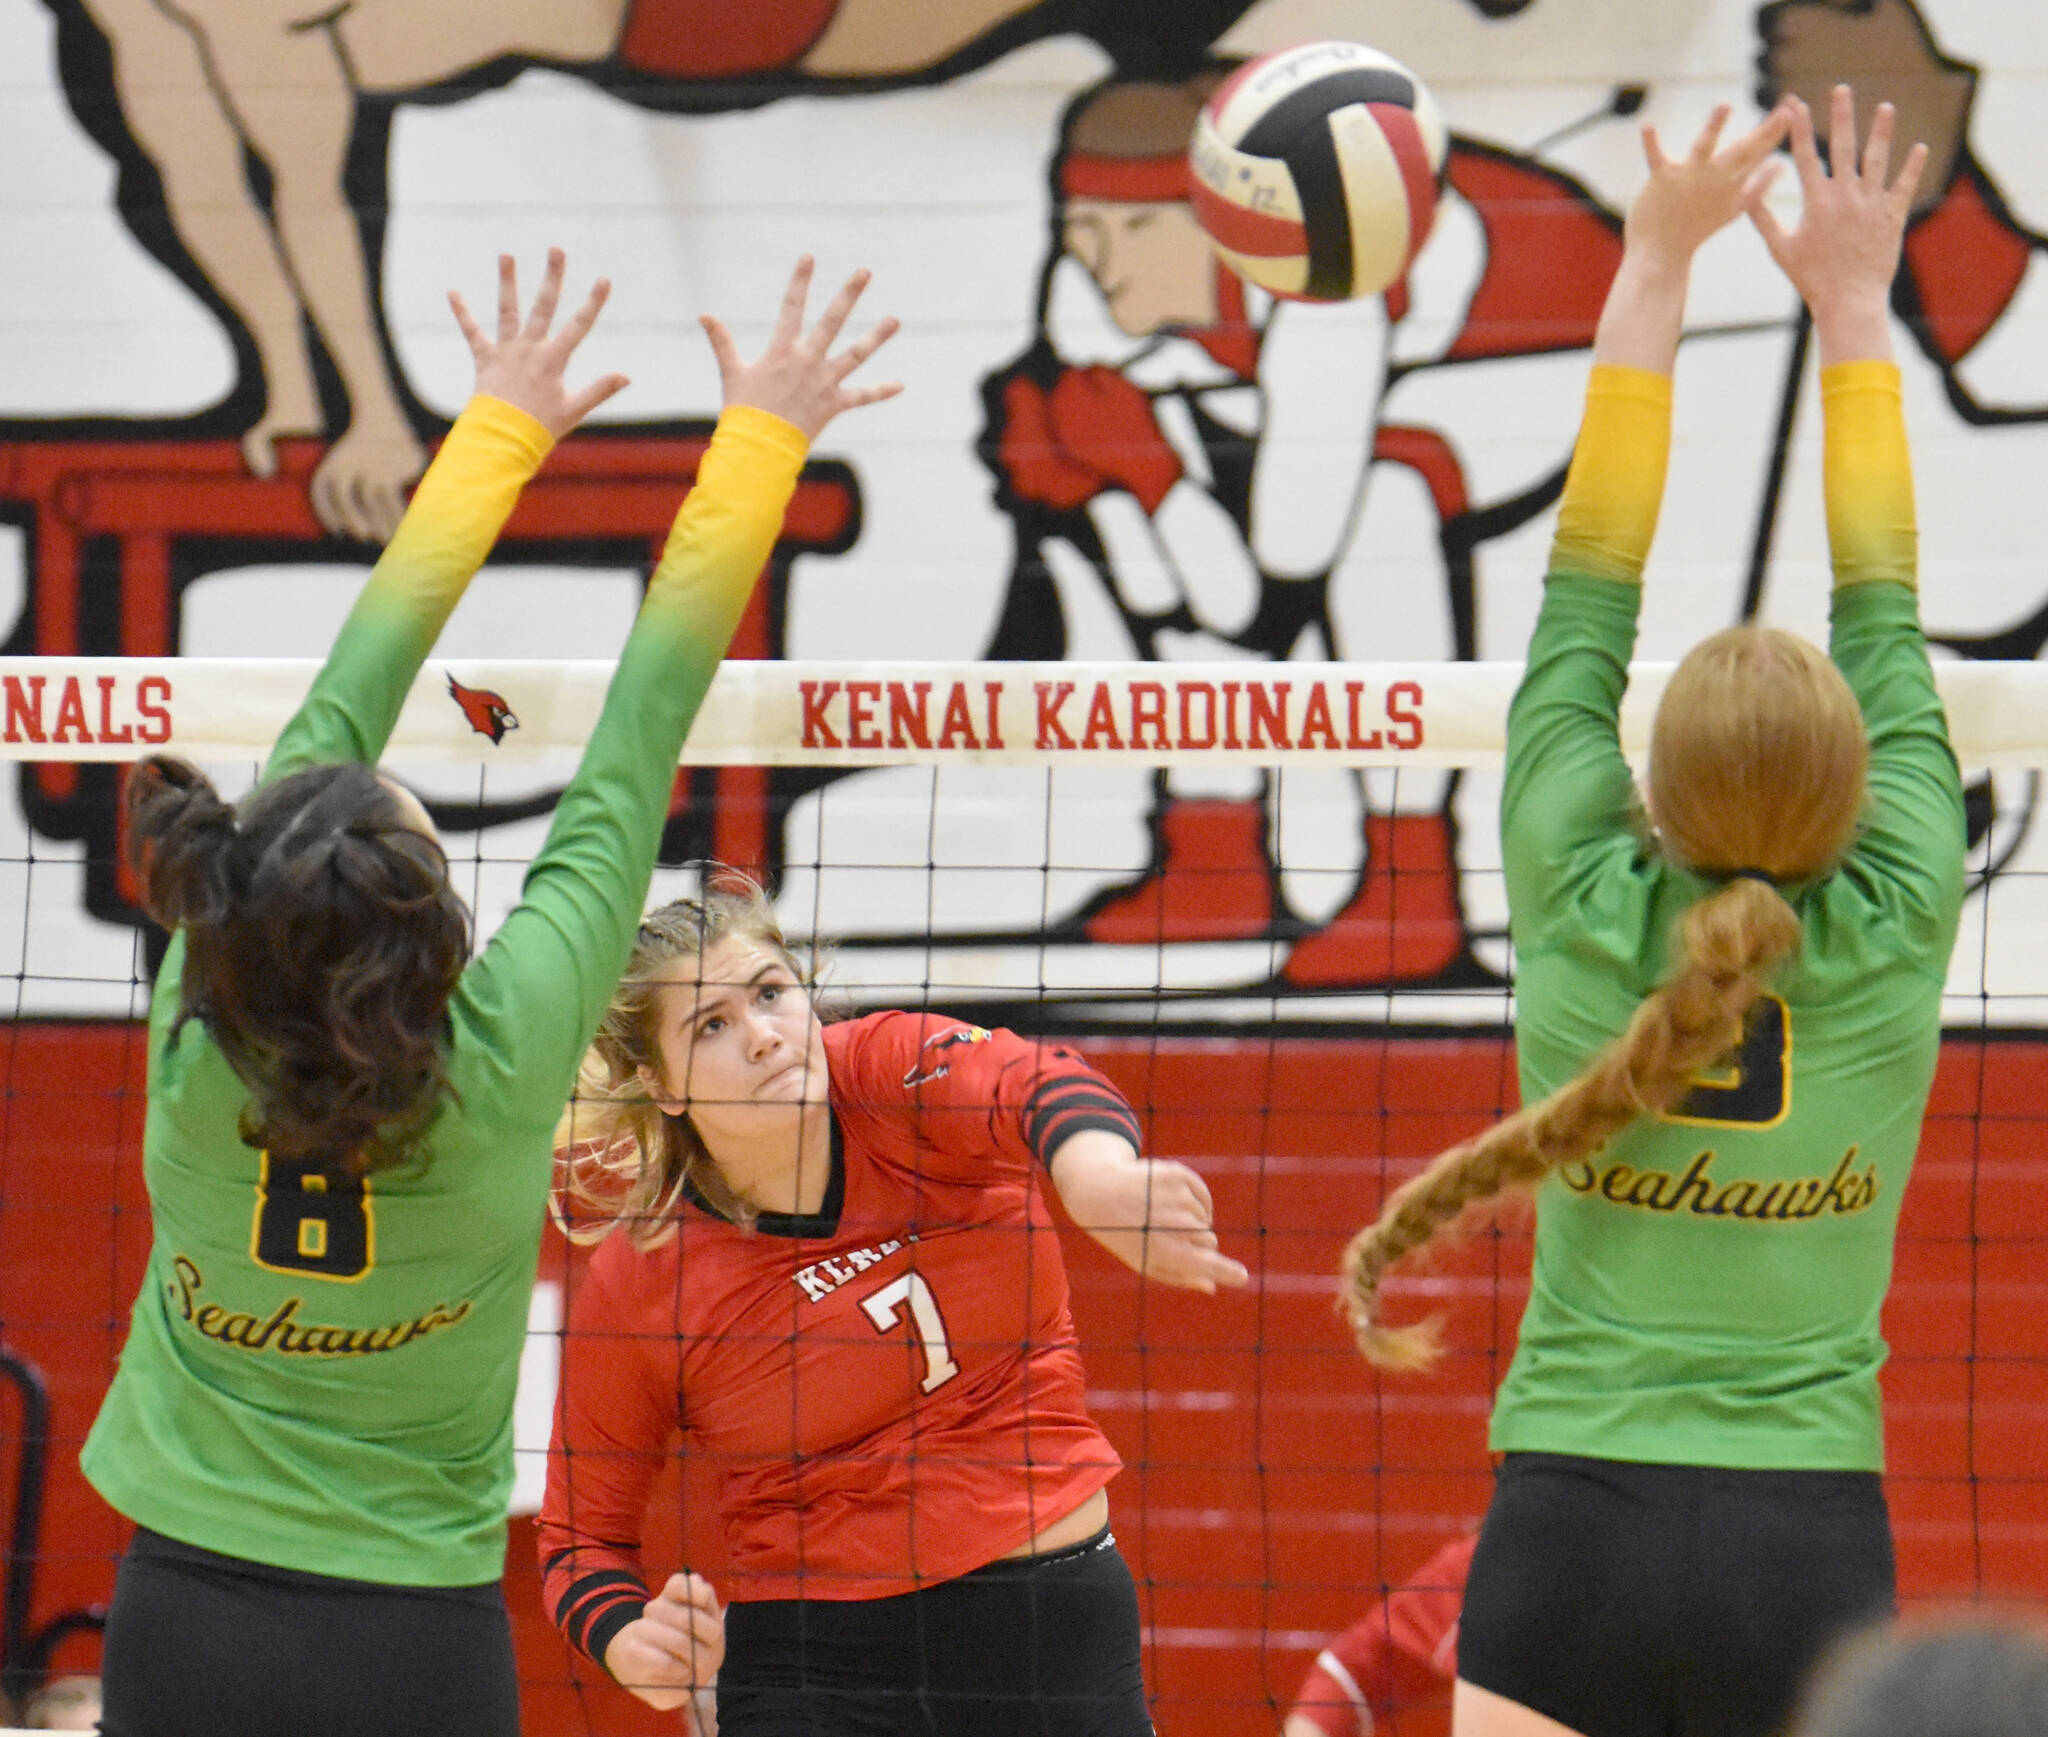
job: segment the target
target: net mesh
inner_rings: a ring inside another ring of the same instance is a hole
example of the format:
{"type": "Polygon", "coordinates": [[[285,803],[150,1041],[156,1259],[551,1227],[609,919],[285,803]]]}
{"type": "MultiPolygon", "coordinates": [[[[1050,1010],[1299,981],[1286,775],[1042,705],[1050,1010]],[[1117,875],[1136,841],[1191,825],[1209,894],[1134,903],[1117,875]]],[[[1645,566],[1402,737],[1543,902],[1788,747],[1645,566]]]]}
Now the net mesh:
{"type": "MultiPolygon", "coordinates": [[[[1505,670],[1285,670],[1259,745],[1226,747],[1225,682],[1240,744],[1252,740],[1244,672],[980,665],[867,670],[729,665],[678,780],[654,898],[695,891],[704,857],[763,872],[791,937],[832,942],[828,980],[844,1008],[928,1007],[1074,1041],[1139,1107],[1153,1153],[1193,1164],[1212,1188],[1223,1246],[1253,1269],[1246,1292],[1211,1299],[1144,1286],[1082,1236],[1063,1236],[1094,1414],[1128,1465],[1111,1490],[1116,1532],[1140,1585],[1149,1684],[1162,1730],[1218,1733],[1278,1722],[1317,1651],[1478,1519],[1491,1486],[1484,1422],[1526,1288],[1527,1228],[1511,1215],[1387,1287],[1396,1317],[1443,1311],[1451,1352],[1428,1378],[1378,1378],[1357,1359],[1331,1309],[1338,1250],[1389,1187],[1514,1104],[1511,968],[1493,822],[1505,670]],[[1048,743],[1042,682],[1074,683],[1048,743]],[[1119,744],[1088,730],[1096,683],[1119,744]],[[1328,741],[1307,727],[1315,694],[1327,708],[1328,741]]],[[[145,694],[151,664],[54,660],[0,665],[18,791],[0,840],[1,946],[14,999],[0,1086],[0,1321],[49,1399],[40,1511],[22,1525],[25,1462],[10,1469],[24,1609],[61,1669],[108,1593],[123,1528],[81,1483],[74,1456],[111,1372],[149,1243],[140,1168],[150,936],[117,862],[114,794],[147,733],[204,756],[227,790],[244,788],[311,666],[162,665],[171,693],[145,694]],[[87,726],[66,741],[57,724],[72,682],[87,726]]],[[[2031,669],[1945,672],[1972,789],[1974,889],[1949,984],[1947,1033],[1887,1305],[1890,1484],[1905,1597],[2048,1594],[2048,1486],[2035,1445],[2048,1425],[2041,1146],[2048,1124],[2040,870],[2029,867],[2036,759],[2048,759],[2031,669]]],[[[392,765],[428,800],[485,935],[510,909],[603,684],[600,666],[435,666],[403,722],[392,765]],[[462,709],[461,691],[505,700],[519,727],[493,742],[462,709]]],[[[541,1609],[529,1520],[516,1520],[508,1576],[530,1731],[624,1732],[674,1728],[573,1664],[541,1609]]],[[[564,1307],[581,1259],[550,1237],[521,1386],[517,1512],[537,1506],[564,1307]]],[[[650,1565],[687,1560],[717,1581],[724,1560],[710,1468],[683,1463],[656,1490],[648,1534],[650,1565]]],[[[1441,1695],[1424,1696],[1391,1729],[1441,1731],[1441,1695]]]]}

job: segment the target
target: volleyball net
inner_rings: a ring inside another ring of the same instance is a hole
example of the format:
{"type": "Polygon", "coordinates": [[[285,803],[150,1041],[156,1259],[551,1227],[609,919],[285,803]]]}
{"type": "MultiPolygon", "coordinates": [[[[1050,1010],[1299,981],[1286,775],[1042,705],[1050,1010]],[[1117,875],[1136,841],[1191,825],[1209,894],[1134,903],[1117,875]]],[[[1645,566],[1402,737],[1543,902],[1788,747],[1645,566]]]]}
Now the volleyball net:
{"type": "MultiPolygon", "coordinates": [[[[1116,1531],[1139,1581],[1160,1729],[1214,1734],[1276,1725],[1315,1652],[1479,1517],[1491,1486],[1484,1423],[1526,1289],[1527,1232],[1513,1216],[1386,1287],[1393,1314],[1446,1313],[1450,1353],[1429,1377],[1381,1378],[1359,1361],[1331,1308],[1338,1251],[1391,1185],[1513,1106],[1512,972],[1496,823],[1511,665],[757,663],[721,668],[679,769],[653,898],[695,891],[707,859],[760,875],[792,940],[829,942],[828,986],[846,1008],[924,1007],[1074,1041],[1140,1108],[1152,1155],[1185,1159],[1210,1183],[1223,1245],[1254,1271],[1246,1293],[1209,1299],[1142,1285],[1080,1235],[1063,1237],[1095,1414],[1128,1465],[1111,1490],[1116,1531]]],[[[243,789],[318,668],[312,661],[0,659],[0,755],[20,763],[0,827],[4,959],[15,990],[0,1103],[0,1313],[6,1346],[47,1382],[46,1480],[35,1527],[15,1527],[31,1631],[104,1600],[122,1531],[78,1480],[74,1456],[110,1373],[149,1242],[139,1165],[151,938],[119,859],[122,763],[170,750],[243,789]]],[[[1972,889],[1945,999],[1947,1034],[1887,1308],[1890,1482],[1906,1596],[2048,1595],[2048,1285],[2042,1260],[2048,1189],[2048,837],[2036,814],[2048,743],[2048,669],[1960,662],[1939,671],[1970,793],[1972,889]]],[[[485,937],[509,910],[604,698],[606,663],[431,662],[404,707],[386,763],[428,802],[485,937]]],[[[572,1664],[542,1613],[526,1521],[517,1522],[508,1573],[531,1731],[611,1733],[672,1728],[572,1664]]],[[[517,1509],[536,1506],[573,1258],[550,1240],[521,1386],[517,1509]]],[[[649,1564],[688,1560],[718,1583],[713,1474],[685,1461],[656,1493],[649,1564]]],[[[1638,667],[1623,716],[1624,747],[1642,752],[1664,669],[1638,667]]],[[[90,1639],[78,1623],[52,1652],[57,1665],[90,1639]]]]}

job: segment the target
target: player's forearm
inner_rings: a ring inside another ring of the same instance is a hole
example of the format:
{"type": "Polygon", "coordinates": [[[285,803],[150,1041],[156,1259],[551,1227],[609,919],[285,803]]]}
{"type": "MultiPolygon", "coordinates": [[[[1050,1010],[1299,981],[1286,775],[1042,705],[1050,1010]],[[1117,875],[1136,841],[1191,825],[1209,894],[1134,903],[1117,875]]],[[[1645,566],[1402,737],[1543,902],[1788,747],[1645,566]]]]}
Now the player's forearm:
{"type": "Polygon", "coordinates": [[[1130,1140],[1102,1128],[1084,1128],[1065,1138],[1051,1154],[1046,1167],[1063,1206],[1079,1227],[1101,1241],[1105,1232],[1141,1230],[1144,1218],[1131,1212],[1128,1196],[1130,1183],[1143,1162],[1130,1140]]]}
{"type": "Polygon", "coordinates": [[[1917,573],[1916,505],[1898,369],[1887,360],[1865,358],[1824,365],[1821,380],[1824,424],[1823,474],[1831,558],[1837,586],[1887,580],[1914,587],[1917,573]]]}
{"type": "Polygon", "coordinates": [[[1608,292],[1596,330],[1593,358],[1595,363],[1640,369],[1669,377],[1674,368],[1689,283],[1690,257],[1674,258],[1662,250],[1638,245],[1627,249],[1608,292]]]}
{"type": "Polygon", "coordinates": [[[1597,362],[1588,384],[1586,407],[1561,503],[1549,571],[1627,582],[1639,581],[1653,540],[1661,508],[1669,456],[1672,393],[1669,375],[1635,365],[1597,362]]]}
{"type": "Polygon", "coordinates": [[[553,439],[536,419],[497,398],[478,397],[464,410],[423,478],[398,530],[370,575],[305,703],[281,735],[266,776],[273,778],[308,764],[342,759],[374,760],[381,754],[414,678],[461,596],[488,554],[523,489],[551,449],[553,439]]]}
{"type": "Polygon", "coordinates": [[[705,682],[723,654],[777,537],[808,446],[802,432],[782,418],[744,404],[724,412],[699,475],[677,519],[649,587],[643,616],[670,629],[694,675],[700,667],[705,682]]]}
{"type": "Polygon", "coordinates": [[[1894,359],[1890,313],[1885,294],[1860,290],[1833,300],[1816,299],[1809,307],[1821,367],[1858,362],[1891,363],[1894,359]]]}

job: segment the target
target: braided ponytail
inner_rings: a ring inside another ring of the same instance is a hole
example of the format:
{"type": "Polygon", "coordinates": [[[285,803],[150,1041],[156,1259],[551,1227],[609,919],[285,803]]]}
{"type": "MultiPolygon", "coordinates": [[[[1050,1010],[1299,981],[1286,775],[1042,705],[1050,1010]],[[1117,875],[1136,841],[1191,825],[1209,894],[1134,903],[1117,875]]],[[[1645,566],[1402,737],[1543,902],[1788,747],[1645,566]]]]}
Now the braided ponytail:
{"type": "Polygon", "coordinates": [[[1469,1211],[1511,1188],[1533,1188],[1556,1169],[1597,1150],[1640,1115],[1660,1112],[1681,1096],[1697,1072],[1737,1045],[1745,1016],[1779,964],[1798,949],[1800,919],[1774,885],[1746,876],[1734,880],[1688,909],[1679,925],[1680,962],[1666,981],[1643,1002],[1624,1032],[1569,1083],[1472,1140],[1450,1148],[1387,1198],[1376,1221],[1353,1237],[1343,1256],[1340,1305],[1364,1357],[1385,1368],[1416,1369],[1429,1365],[1439,1349],[1439,1322],[1392,1328],[1379,1319],[1379,1285],[1389,1267],[1430,1243],[1469,1211]]]}
{"type": "Polygon", "coordinates": [[[1639,1116],[1661,1112],[1683,1093],[1697,1072],[1737,1045],[1745,1016],[1778,965],[1799,948],[1802,924],[1777,887],[1830,873],[1852,844],[1866,789],[1868,745],[1858,704],[1839,670],[1810,642],[1781,630],[1744,626],[1714,634],[1690,651],[1666,686],[1653,729],[1648,785],[1649,811],[1666,856],[1703,874],[1735,877],[1687,910],[1678,926],[1676,967],[1637,1010],[1627,1029],[1566,1086],[1443,1155],[1385,1200],[1378,1220],[1354,1237],[1343,1257],[1339,1306],[1367,1359],[1394,1369],[1423,1367],[1437,1350],[1437,1323],[1395,1329],[1378,1320],[1380,1280],[1397,1261],[1430,1243],[1470,1209],[1511,1188],[1534,1188],[1554,1170],[1596,1151],[1639,1116]]]}

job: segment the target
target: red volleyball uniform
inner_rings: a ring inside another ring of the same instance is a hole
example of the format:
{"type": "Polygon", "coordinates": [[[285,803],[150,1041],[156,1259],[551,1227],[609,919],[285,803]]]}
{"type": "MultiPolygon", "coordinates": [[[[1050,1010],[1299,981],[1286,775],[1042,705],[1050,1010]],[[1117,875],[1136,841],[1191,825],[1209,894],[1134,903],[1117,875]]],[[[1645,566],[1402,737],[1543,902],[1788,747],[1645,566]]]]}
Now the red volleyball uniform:
{"type": "Polygon", "coordinates": [[[539,1538],[547,1606],[572,1642],[596,1659],[647,1598],[638,1550],[646,1501],[678,1430],[688,1453],[712,1456],[721,1474],[720,1516],[732,1562],[726,1600],[881,1598],[958,1577],[1014,1550],[1109,1482],[1121,1462],[1088,1415],[1062,1257],[1036,1171],[1070,1134],[1105,1127],[1138,1145],[1137,1119],[1114,1086],[1069,1050],[937,1017],[892,1011],[825,1028],[832,1119],[832,1171],[822,1211],[811,1217],[765,1214],[747,1231],[690,1201],[667,1242],[643,1251],[621,1233],[601,1243],[573,1297],[539,1538]]]}
{"type": "Polygon", "coordinates": [[[1319,1656],[1298,1691],[1292,1711],[1309,1719],[1329,1737],[1358,1737],[1362,1732],[1397,1737],[1404,1713],[1441,1710],[1456,1669],[1458,1627],[1466,1579],[1479,1536],[1475,1531],[1440,1548],[1411,1579],[1335,1640],[1319,1656]]]}

